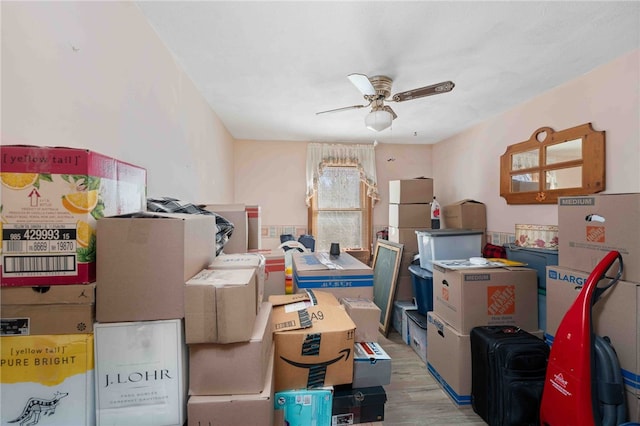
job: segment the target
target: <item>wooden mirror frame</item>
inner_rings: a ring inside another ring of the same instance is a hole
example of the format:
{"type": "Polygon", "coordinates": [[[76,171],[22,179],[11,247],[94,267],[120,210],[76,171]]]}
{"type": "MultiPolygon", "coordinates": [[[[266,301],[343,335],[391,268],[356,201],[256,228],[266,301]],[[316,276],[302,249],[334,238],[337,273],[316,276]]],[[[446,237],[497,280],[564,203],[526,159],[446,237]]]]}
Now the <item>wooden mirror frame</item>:
{"type": "Polygon", "coordinates": [[[386,240],[378,239],[375,246],[372,266],[374,278],[374,303],[381,309],[379,327],[379,331],[386,337],[388,336],[398,275],[402,258],[403,249],[404,245],[392,242],[386,240]]]}
{"type": "Polygon", "coordinates": [[[541,127],[534,132],[529,140],[508,146],[505,152],[500,158],[500,195],[510,204],[556,204],[559,196],[587,195],[603,191],[605,187],[605,131],[594,131],[590,122],[571,128],[556,132],[551,127],[541,127]],[[572,168],[581,167],[581,186],[553,189],[546,189],[546,173],[551,171],[572,168]],[[582,140],[582,153],[581,158],[547,164],[546,152],[548,147],[574,140],[582,140]],[[538,174],[539,178],[537,187],[531,190],[514,192],[512,188],[513,176],[527,173],[538,174]],[[513,155],[538,150],[538,163],[536,167],[512,169],[513,155]]]}

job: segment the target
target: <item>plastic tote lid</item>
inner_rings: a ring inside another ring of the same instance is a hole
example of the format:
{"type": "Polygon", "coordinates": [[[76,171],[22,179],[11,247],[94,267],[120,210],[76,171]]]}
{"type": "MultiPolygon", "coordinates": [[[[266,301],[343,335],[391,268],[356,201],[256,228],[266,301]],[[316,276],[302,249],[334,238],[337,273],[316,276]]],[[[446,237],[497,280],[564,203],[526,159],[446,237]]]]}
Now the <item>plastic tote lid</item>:
{"type": "Polygon", "coordinates": [[[418,235],[436,237],[449,236],[472,235],[483,234],[483,230],[479,230],[459,229],[448,228],[446,229],[441,229],[423,230],[425,231],[417,230],[414,232],[418,235]]]}

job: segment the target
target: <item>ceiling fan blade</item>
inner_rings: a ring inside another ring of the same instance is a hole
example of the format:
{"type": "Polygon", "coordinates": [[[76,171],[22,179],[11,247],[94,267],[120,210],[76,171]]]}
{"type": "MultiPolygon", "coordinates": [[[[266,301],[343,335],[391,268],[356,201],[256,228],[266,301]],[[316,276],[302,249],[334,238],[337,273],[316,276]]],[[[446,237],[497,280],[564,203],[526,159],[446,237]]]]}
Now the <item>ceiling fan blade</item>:
{"type": "Polygon", "coordinates": [[[347,76],[349,79],[363,95],[368,96],[372,96],[376,94],[376,91],[368,77],[363,74],[353,73],[347,76]]]}
{"type": "Polygon", "coordinates": [[[338,108],[319,112],[316,113],[316,115],[324,114],[329,113],[344,111],[352,109],[357,109],[367,107],[371,104],[367,105],[356,105],[338,108]]]}
{"type": "Polygon", "coordinates": [[[396,102],[400,102],[433,95],[449,92],[455,87],[454,83],[450,81],[446,81],[440,83],[399,93],[393,95],[391,99],[396,102]]]}
{"type": "Polygon", "coordinates": [[[397,114],[393,111],[391,107],[385,105],[382,109],[392,114],[393,119],[395,119],[397,118],[397,114]]]}

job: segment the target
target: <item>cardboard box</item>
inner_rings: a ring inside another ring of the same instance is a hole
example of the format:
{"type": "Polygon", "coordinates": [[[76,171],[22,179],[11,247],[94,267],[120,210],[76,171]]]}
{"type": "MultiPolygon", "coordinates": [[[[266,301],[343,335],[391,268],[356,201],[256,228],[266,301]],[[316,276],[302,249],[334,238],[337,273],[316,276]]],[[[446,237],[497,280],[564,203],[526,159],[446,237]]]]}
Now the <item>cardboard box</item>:
{"type": "Polygon", "coordinates": [[[629,421],[632,422],[640,423],[640,391],[639,393],[627,391],[625,392],[626,396],[627,405],[629,416],[629,421]]]}
{"type": "Polygon", "coordinates": [[[427,348],[428,344],[427,335],[427,320],[426,315],[421,314],[415,310],[407,310],[406,314],[408,325],[408,343],[424,363],[427,364],[427,348]]]}
{"type": "Polygon", "coordinates": [[[227,254],[236,253],[245,253],[249,250],[248,223],[248,213],[244,204],[207,204],[202,207],[206,210],[211,211],[225,218],[235,226],[232,234],[228,241],[224,246],[222,252],[227,254]]]}
{"type": "Polygon", "coordinates": [[[194,395],[190,396],[187,404],[188,426],[223,425],[268,426],[273,425],[274,411],[273,366],[273,344],[268,358],[269,362],[264,379],[264,386],[261,392],[254,394],[194,395]]]}
{"type": "Polygon", "coordinates": [[[389,203],[399,204],[431,203],[433,199],[433,179],[429,178],[417,178],[415,179],[393,180],[389,181],[389,203]]]}
{"type": "Polygon", "coordinates": [[[216,226],[214,216],[170,213],[144,213],[103,218],[98,223],[98,230],[103,237],[98,241],[97,271],[98,283],[96,289],[96,321],[101,322],[115,322],[178,319],[184,317],[184,283],[210,264],[215,257],[215,234],[216,226]]]}
{"type": "Polygon", "coordinates": [[[427,228],[431,228],[431,215],[430,204],[426,203],[421,204],[389,204],[389,227],[406,228],[419,228],[423,229],[427,228]]]}
{"type": "Polygon", "coordinates": [[[248,341],[251,337],[256,317],[256,275],[254,269],[205,269],[186,282],[184,289],[185,319],[185,335],[187,344],[198,343],[231,343],[248,341]]]}
{"type": "Polygon", "coordinates": [[[486,230],[487,226],[486,211],[486,205],[480,202],[470,199],[465,199],[444,206],[442,209],[443,228],[472,229],[486,230]]]}
{"type": "Polygon", "coordinates": [[[261,241],[261,207],[258,205],[246,205],[245,209],[247,213],[248,223],[248,250],[252,250],[256,249],[259,250],[262,248],[261,241]]]}
{"type": "Polygon", "coordinates": [[[355,325],[344,309],[330,292],[308,291],[306,293],[269,297],[274,306],[273,320],[274,336],[276,354],[275,371],[275,391],[352,383],[353,375],[353,357],[355,330],[355,325]]]}
{"type": "Polygon", "coordinates": [[[347,313],[356,325],[355,338],[355,342],[378,342],[380,317],[381,313],[381,309],[370,299],[354,298],[344,298],[340,300],[347,313]]]}
{"type": "Polygon", "coordinates": [[[79,425],[95,426],[94,348],[93,334],[74,334],[66,335],[10,336],[0,337],[0,369],[1,401],[0,420],[1,424],[36,424],[40,420],[44,420],[42,424],[60,426],[79,425]],[[41,401],[43,405],[32,404],[35,401],[41,401]],[[29,411],[30,406],[35,410],[29,411]],[[23,413],[28,415],[23,418],[23,413]]]}
{"type": "Polygon", "coordinates": [[[300,253],[295,251],[292,255],[294,293],[310,289],[331,292],[339,299],[343,297],[373,299],[373,271],[371,267],[362,263],[346,252],[338,256],[331,256],[325,252],[300,253]]]}
{"type": "Polygon", "coordinates": [[[408,319],[406,315],[406,311],[411,310],[417,310],[417,305],[416,307],[415,301],[408,301],[394,301],[394,305],[392,313],[393,318],[392,319],[393,328],[401,335],[402,341],[408,345],[411,343],[409,338],[408,319]]]}
{"type": "Polygon", "coordinates": [[[435,265],[433,270],[434,312],[441,318],[461,333],[468,334],[473,327],[479,325],[515,325],[527,331],[538,330],[537,285],[537,276],[535,270],[527,268],[485,268],[458,270],[448,269],[435,265]]]}
{"type": "Polygon", "coordinates": [[[268,301],[269,296],[274,295],[285,295],[285,264],[284,249],[263,249],[261,250],[251,250],[250,253],[257,253],[265,257],[265,276],[263,301],[268,301]]]}
{"type": "Polygon", "coordinates": [[[371,254],[370,250],[366,249],[358,248],[348,248],[344,251],[366,265],[370,266],[371,260],[371,254]]]}
{"type": "Polygon", "coordinates": [[[95,284],[80,284],[76,285],[63,285],[28,287],[0,287],[1,317],[0,335],[24,335],[83,334],[92,332],[95,319],[95,284]]]}
{"type": "Polygon", "coordinates": [[[248,253],[226,254],[222,253],[213,260],[207,269],[251,269],[255,270],[256,276],[256,313],[259,308],[264,298],[266,257],[259,253],[248,253]]]}
{"type": "Polygon", "coordinates": [[[429,343],[427,347],[427,370],[453,402],[458,406],[471,405],[471,357],[470,338],[469,334],[462,334],[454,328],[447,324],[444,319],[434,312],[428,312],[427,317],[427,339],[429,343]]]}
{"type": "Polygon", "coordinates": [[[96,412],[97,426],[103,425],[181,426],[186,422],[187,382],[187,362],[182,319],[169,320],[113,323],[106,324],[96,323],[94,329],[95,345],[96,397],[96,412]]]}
{"type": "Polygon", "coordinates": [[[387,385],[391,383],[391,358],[380,345],[374,342],[356,342],[354,346],[354,368],[352,388],[362,388],[387,385]]]}
{"type": "Polygon", "coordinates": [[[275,425],[331,425],[333,390],[330,386],[326,388],[277,391],[274,398],[275,420],[275,425]]]}
{"type": "Polygon", "coordinates": [[[145,169],[84,149],[14,145],[1,145],[0,150],[0,168],[2,172],[2,190],[0,194],[0,204],[2,208],[2,261],[0,267],[0,286],[31,286],[65,284],[83,284],[96,281],[96,220],[105,216],[146,210],[146,173],[145,169]]]}
{"type": "Polygon", "coordinates": [[[332,425],[345,425],[360,424],[370,422],[382,422],[384,419],[384,408],[387,398],[384,388],[382,386],[378,386],[363,388],[354,388],[347,385],[342,385],[334,388],[332,407],[332,425]]]}
{"type": "MultiPolygon", "coordinates": [[[[608,336],[619,360],[626,386],[636,389],[640,389],[640,283],[633,283],[625,281],[618,281],[615,286],[605,292],[595,304],[592,310],[592,321],[595,334],[602,336],[608,336]]],[[[576,299],[588,277],[588,273],[582,272],[559,266],[547,266],[547,321],[546,340],[552,343],[558,327],[566,312],[576,299]]]]}
{"type": "MultiPolygon", "coordinates": [[[[439,384],[443,390],[456,405],[462,406],[471,404],[471,385],[472,381],[471,372],[471,362],[472,358],[469,334],[462,334],[434,312],[428,312],[427,317],[427,339],[429,343],[427,347],[427,370],[439,384]]],[[[542,330],[531,330],[530,333],[542,339],[543,335],[542,330]]]]}
{"type": "Polygon", "coordinates": [[[565,267],[590,273],[608,252],[612,250],[619,251],[623,257],[624,263],[624,273],[622,278],[626,281],[640,282],[640,226],[640,193],[630,193],[628,194],[599,194],[581,197],[559,197],[558,202],[559,248],[559,259],[558,264],[565,267]]]}
{"type": "Polygon", "coordinates": [[[272,304],[264,301],[255,322],[250,340],[246,342],[226,344],[189,344],[189,365],[190,369],[189,395],[220,395],[229,394],[233,395],[256,394],[263,390],[265,383],[264,379],[268,371],[270,359],[273,355],[271,349],[273,340],[272,331],[272,304]]]}
{"type": "Polygon", "coordinates": [[[401,228],[390,226],[388,229],[388,240],[399,244],[403,244],[403,252],[408,253],[412,256],[419,253],[418,242],[415,231],[420,230],[424,230],[424,227],[405,227],[401,228]]]}

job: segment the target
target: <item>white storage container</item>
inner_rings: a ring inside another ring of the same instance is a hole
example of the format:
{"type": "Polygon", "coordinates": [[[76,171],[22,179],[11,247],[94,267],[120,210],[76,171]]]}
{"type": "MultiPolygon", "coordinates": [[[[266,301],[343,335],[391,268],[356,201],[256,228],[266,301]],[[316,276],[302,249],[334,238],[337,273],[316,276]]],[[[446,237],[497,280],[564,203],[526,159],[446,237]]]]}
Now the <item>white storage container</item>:
{"type": "Polygon", "coordinates": [[[472,257],[478,257],[482,255],[482,237],[483,231],[479,230],[449,229],[440,229],[436,230],[415,231],[417,235],[420,261],[420,267],[427,270],[432,271],[432,261],[437,260],[445,260],[468,259],[472,257]]]}

